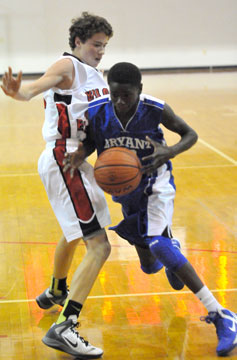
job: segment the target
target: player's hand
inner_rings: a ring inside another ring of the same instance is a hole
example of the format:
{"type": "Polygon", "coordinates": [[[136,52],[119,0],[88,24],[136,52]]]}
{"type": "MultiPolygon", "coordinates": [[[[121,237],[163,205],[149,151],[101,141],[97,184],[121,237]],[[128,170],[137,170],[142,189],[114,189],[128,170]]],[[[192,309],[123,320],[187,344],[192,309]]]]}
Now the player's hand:
{"type": "Polygon", "coordinates": [[[19,72],[16,78],[12,76],[12,69],[10,66],[7,73],[6,71],[4,75],[3,75],[1,88],[5,94],[14,98],[14,97],[18,92],[20,88],[22,79],[22,71],[19,72]]]}
{"type": "Polygon", "coordinates": [[[67,151],[64,155],[63,164],[64,165],[63,170],[63,172],[67,172],[69,169],[70,173],[70,177],[73,178],[75,170],[82,164],[85,159],[86,155],[85,150],[82,143],[80,143],[78,148],[75,152],[71,153],[67,153],[67,151]]]}
{"type": "Polygon", "coordinates": [[[150,155],[142,158],[142,162],[144,162],[147,164],[143,165],[142,171],[147,174],[149,175],[153,173],[157,168],[161,166],[169,160],[169,159],[174,157],[174,155],[172,151],[168,146],[164,145],[161,144],[153,140],[147,136],[146,139],[147,140],[152,144],[154,148],[154,152],[150,155]]]}

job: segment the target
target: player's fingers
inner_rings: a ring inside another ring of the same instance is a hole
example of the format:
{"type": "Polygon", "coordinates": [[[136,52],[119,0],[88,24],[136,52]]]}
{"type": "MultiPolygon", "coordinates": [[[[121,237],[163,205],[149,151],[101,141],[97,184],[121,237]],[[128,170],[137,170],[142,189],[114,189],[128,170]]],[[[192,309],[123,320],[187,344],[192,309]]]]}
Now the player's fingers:
{"type": "Polygon", "coordinates": [[[5,87],[1,86],[1,87],[3,91],[7,96],[11,96],[11,93],[8,91],[7,90],[5,87]]]}
{"type": "Polygon", "coordinates": [[[151,161],[154,159],[154,155],[152,154],[141,158],[142,162],[151,161]]]}
{"type": "Polygon", "coordinates": [[[6,86],[6,81],[5,74],[2,79],[2,83],[5,88],[6,86]]]}
{"type": "Polygon", "coordinates": [[[71,167],[70,172],[70,178],[72,179],[73,178],[75,169],[71,167]]]}
{"type": "Polygon", "coordinates": [[[63,172],[67,172],[71,167],[70,163],[66,163],[63,168],[63,172]]]}
{"type": "Polygon", "coordinates": [[[17,79],[16,79],[19,85],[20,82],[21,84],[22,76],[22,71],[20,71],[17,76],[17,79]]]}
{"type": "Polygon", "coordinates": [[[2,89],[5,94],[8,95],[8,94],[4,87],[2,85],[1,87],[2,89]]]}
{"type": "Polygon", "coordinates": [[[146,136],[146,140],[148,141],[153,145],[157,143],[148,136],[146,136]]]}
{"type": "Polygon", "coordinates": [[[63,165],[65,165],[69,163],[68,158],[64,158],[62,162],[63,165]]]}
{"type": "Polygon", "coordinates": [[[9,72],[5,72],[4,74],[3,81],[5,81],[5,83],[7,83],[9,78],[8,73],[9,72]]]}
{"type": "Polygon", "coordinates": [[[8,71],[9,77],[12,77],[12,68],[10,67],[8,67],[8,71]]]}

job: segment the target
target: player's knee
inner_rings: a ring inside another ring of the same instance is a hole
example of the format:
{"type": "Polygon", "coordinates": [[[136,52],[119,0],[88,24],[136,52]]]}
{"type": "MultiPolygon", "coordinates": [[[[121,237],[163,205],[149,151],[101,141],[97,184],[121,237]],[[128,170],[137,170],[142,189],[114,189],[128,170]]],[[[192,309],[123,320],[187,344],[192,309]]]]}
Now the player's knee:
{"type": "Polygon", "coordinates": [[[144,264],[141,263],[141,268],[144,273],[149,274],[153,274],[158,272],[163,268],[163,264],[157,259],[156,258],[155,262],[147,264],[148,263],[144,264]]]}
{"type": "Polygon", "coordinates": [[[156,256],[159,261],[163,263],[164,266],[170,269],[177,269],[184,265],[187,261],[186,257],[182,254],[178,248],[173,246],[171,239],[161,236],[157,236],[152,238],[150,243],[149,246],[151,251],[154,256],[156,256]]]}
{"type": "Polygon", "coordinates": [[[109,241],[107,241],[103,243],[102,255],[105,261],[107,258],[108,258],[111,252],[111,243],[110,245],[109,241]]]}
{"type": "Polygon", "coordinates": [[[111,250],[111,246],[109,242],[105,231],[101,232],[95,236],[90,238],[86,240],[85,241],[87,248],[87,252],[96,259],[94,260],[96,261],[100,261],[103,263],[109,257],[111,250]]]}

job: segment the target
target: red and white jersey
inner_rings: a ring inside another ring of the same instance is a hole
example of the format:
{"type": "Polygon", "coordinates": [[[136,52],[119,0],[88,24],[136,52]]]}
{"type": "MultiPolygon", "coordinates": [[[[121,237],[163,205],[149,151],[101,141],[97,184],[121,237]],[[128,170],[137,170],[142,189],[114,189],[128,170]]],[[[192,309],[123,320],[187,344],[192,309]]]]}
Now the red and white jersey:
{"type": "Polygon", "coordinates": [[[69,58],[73,63],[75,71],[75,76],[73,84],[70,89],[64,90],[54,87],[44,93],[45,119],[42,131],[43,137],[47,144],[54,148],[57,139],[73,139],[77,143],[85,138],[85,127],[84,120],[81,120],[89,102],[101,96],[109,93],[108,86],[103,77],[102,73],[94,68],[81,62],[78,58],[65,52],[59,59],[65,58],[69,58]],[[75,117],[72,111],[68,111],[69,105],[77,103],[76,109],[77,113],[75,117]]]}

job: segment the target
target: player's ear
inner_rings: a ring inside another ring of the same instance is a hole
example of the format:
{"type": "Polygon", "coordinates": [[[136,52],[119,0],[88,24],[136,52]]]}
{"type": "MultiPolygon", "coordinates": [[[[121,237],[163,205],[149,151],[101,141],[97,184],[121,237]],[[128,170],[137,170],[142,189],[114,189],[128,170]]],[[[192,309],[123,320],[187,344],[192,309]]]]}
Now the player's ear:
{"type": "Polygon", "coordinates": [[[79,37],[77,35],[75,38],[75,46],[78,47],[81,45],[81,41],[79,37]]]}
{"type": "Polygon", "coordinates": [[[141,93],[143,88],[143,84],[141,83],[139,87],[140,93],[141,93]]]}

